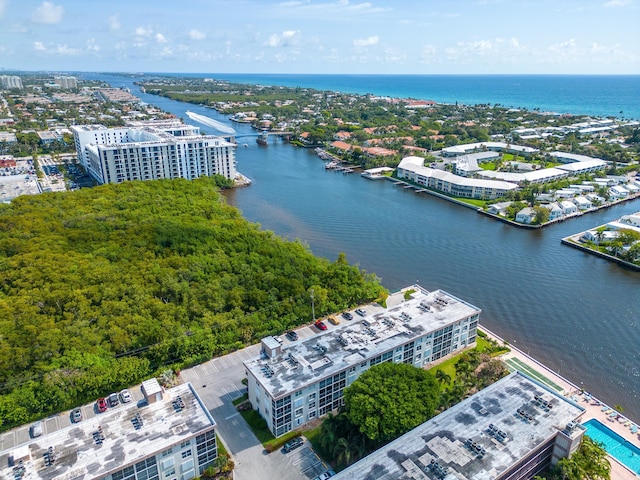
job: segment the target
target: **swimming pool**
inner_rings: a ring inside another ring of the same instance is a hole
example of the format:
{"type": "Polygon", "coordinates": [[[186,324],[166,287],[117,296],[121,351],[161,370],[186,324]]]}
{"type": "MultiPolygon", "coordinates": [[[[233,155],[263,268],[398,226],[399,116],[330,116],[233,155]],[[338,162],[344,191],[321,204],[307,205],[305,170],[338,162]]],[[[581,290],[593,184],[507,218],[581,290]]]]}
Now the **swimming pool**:
{"type": "Polygon", "coordinates": [[[603,444],[607,453],[636,473],[640,474],[640,449],[610,429],[605,425],[595,419],[591,419],[582,424],[586,429],[586,435],[598,442],[603,444]]]}

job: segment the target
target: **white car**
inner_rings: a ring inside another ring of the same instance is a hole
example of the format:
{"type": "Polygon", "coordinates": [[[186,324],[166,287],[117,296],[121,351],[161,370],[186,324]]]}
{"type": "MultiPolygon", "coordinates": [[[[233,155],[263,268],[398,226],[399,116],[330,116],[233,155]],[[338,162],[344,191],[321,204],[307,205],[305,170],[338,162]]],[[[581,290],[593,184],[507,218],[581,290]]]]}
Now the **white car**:
{"type": "Polygon", "coordinates": [[[122,401],[122,403],[128,403],[132,401],[132,397],[130,393],[127,389],[125,389],[120,392],[120,396],[122,401]]]}
{"type": "Polygon", "coordinates": [[[329,479],[332,475],[332,473],[328,471],[313,479],[316,480],[325,480],[329,479]]]}

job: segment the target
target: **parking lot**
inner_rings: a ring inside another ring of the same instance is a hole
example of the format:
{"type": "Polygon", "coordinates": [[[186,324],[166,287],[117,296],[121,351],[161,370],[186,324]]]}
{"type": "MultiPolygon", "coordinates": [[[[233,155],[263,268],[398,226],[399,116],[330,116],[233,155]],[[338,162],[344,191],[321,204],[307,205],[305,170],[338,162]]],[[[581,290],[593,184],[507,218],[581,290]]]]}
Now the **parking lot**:
{"type": "MultiPolygon", "coordinates": [[[[260,478],[284,480],[311,480],[329,469],[313,451],[309,442],[305,440],[304,445],[286,454],[282,449],[268,454],[235,407],[231,402],[246,393],[246,388],[242,382],[245,377],[244,361],[253,359],[260,354],[260,345],[254,345],[225,356],[219,357],[181,372],[182,380],[191,382],[218,424],[218,434],[233,457],[235,464],[235,478],[240,480],[260,478]]],[[[315,327],[305,326],[296,330],[300,340],[317,335],[319,331],[315,327]]],[[[282,335],[283,343],[289,341],[282,335]]]]}

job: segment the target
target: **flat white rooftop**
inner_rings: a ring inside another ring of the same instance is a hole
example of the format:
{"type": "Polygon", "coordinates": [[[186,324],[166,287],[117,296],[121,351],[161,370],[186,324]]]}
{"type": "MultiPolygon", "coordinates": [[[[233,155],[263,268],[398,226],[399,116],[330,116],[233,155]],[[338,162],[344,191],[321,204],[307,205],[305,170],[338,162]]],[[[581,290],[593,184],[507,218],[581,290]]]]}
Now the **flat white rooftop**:
{"type": "MultiPolygon", "coordinates": [[[[414,429],[337,474],[334,479],[385,480],[412,479],[431,480],[437,478],[444,480],[492,480],[498,477],[544,443],[553,438],[584,413],[584,409],[521,373],[514,372],[414,429]],[[432,460],[442,468],[442,475],[438,476],[432,460]]],[[[581,426],[575,425],[571,436],[580,433],[581,426]]]]}
{"type": "Polygon", "coordinates": [[[441,290],[429,292],[418,287],[411,299],[385,308],[377,305],[365,307],[367,313],[364,318],[356,316],[351,322],[340,317],[341,324],[311,338],[283,345],[282,355],[270,359],[261,357],[244,363],[246,367],[274,399],[327,377],[352,365],[357,365],[366,360],[415,339],[481,312],[478,308],[441,290]]]}
{"type": "Polygon", "coordinates": [[[86,480],[103,477],[128,465],[134,463],[192,437],[212,429],[215,425],[215,421],[203,404],[191,384],[184,384],[165,391],[162,400],[149,404],[143,401],[119,405],[93,417],[67,427],[47,433],[22,444],[0,452],[0,480],[13,480],[18,478],[14,469],[20,458],[25,471],[21,478],[51,480],[86,480]],[[55,461],[46,467],[45,455],[51,446],[55,461]],[[183,401],[184,409],[173,404],[179,396],[183,401]]]}

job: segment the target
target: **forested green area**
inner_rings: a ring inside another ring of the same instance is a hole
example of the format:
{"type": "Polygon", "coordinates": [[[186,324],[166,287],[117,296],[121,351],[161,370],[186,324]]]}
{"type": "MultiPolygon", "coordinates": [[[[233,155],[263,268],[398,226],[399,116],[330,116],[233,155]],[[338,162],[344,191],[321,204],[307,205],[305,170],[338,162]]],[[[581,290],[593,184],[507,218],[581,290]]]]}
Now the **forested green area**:
{"type": "Polygon", "coordinates": [[[133,384],[171,365],[178,368],[239,348],[262,337],[311,321],[310,288],[314,293],[316,313],[333,312],[385,294],[376,277],[348,264],[343,254],[335,262],[315,257],[301,242],[289,242],[246,221],[236,209],[226,205],[213,178],[194,180],[164,180],[107,185],[71,192],[18,197],[10,204],[0,206],[0,426],[1,430],[49,413],[60,411],[133,384]]]}

